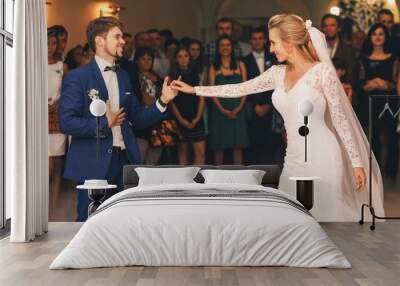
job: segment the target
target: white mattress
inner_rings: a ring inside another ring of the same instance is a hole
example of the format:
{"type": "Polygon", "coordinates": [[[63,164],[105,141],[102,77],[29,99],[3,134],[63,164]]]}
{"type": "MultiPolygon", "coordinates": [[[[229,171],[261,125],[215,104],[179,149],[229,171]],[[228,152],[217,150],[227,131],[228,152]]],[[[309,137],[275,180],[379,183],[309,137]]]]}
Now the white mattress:
{"type": "Polygon", "coordinates": [[[259,190],[296,200],[292,197],[276,189],[259,186],[222,184],[182,184],[158,186],[137,187],[126,190],[110,198],[100,206],[98,212],[89,218],[72,240],[51,264],[50,269],[108,267],[135,265],[156,266],[281,266],[348,268],[352,266],[312,216],[290,205],[277,201],[258,198],[234,197],[199,197],[145,198],[119,201],[121,198],[147,191],[183,190],[205,192],[209,189],[221,191],[259,190]]]}

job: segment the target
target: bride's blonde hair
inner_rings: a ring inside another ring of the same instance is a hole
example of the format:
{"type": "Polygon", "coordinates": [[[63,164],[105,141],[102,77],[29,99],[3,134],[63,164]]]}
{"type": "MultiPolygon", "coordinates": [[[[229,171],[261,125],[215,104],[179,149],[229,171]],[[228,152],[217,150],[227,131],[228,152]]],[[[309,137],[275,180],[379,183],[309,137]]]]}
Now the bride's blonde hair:
{"type": "Polygon", "coordinates": [[[301,54],[306,58],[312,62],[320,61],[311,40],[310,35],[302,18],[296,15],[292,14],[279,14],[271,17],[268,23],[268,29],[270,30],[274,28],[278,30],[281,39],[286,42],[291,43],[297,46],[301,54]]]}

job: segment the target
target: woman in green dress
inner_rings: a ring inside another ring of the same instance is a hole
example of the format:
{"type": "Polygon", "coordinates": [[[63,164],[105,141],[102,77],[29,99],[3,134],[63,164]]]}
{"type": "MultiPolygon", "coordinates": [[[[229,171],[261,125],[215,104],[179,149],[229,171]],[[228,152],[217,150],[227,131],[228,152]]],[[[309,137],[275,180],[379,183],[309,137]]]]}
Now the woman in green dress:
{"type": "MultiPolygon", "coordinates": [[[[209,122],[209,147],[214,153],[214,164],[224,164],[224,150],[229,149],[233,149],[233,164],[243,164],[243,149],[247,148],[248,144],[248,138],[244,105],[245,106],[246,97],[238,98],[221,98],[213,97],[211,106],[209,122]]],[[[244,63],[236,59],[233,52],[233,43],[229,36],[221,36],[217,41],[217,51],[215,61],[209,70],[209,85],[221,85],[237,83],[247,80],[247,75],[244,63]]]]}

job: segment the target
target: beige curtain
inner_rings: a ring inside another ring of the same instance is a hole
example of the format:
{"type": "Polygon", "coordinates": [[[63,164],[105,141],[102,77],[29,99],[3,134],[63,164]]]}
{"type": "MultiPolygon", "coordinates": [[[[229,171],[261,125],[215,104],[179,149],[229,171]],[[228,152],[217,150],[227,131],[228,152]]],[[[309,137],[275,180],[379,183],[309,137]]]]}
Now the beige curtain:
{"type": "Polygon", "coordinates": [[[11,189],[11,242],[27,242],[32,240],[46,232],[48,228],[48,157],[47,68],[47,36],[45,6],[45,0],[19,0],[15,2],[14,43],[13,54],[15,64],[12,79],[13,92],[6,100],[6,148],[7,152],[6,157],[6,187],[11,189]]]}

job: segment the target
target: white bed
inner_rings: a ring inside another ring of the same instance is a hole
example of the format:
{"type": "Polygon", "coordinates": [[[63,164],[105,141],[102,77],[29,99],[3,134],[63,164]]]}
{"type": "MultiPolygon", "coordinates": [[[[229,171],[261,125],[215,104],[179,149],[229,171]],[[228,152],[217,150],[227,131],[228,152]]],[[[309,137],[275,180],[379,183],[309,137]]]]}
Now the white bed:
{"type": "Polygon", "coordinates": [[[192,183],[157,186],[141,186],[128,189],[112,197],[103,203],[95,214],[91,216],[68,245],[51,264],[50,269],[108,267],[135,265],[156,266],[278,266],[348,268],[352,266],[313,217],[300,207],[294,198],[276,189],[261,186],[232,184],[204,184],[192,183]]]}

